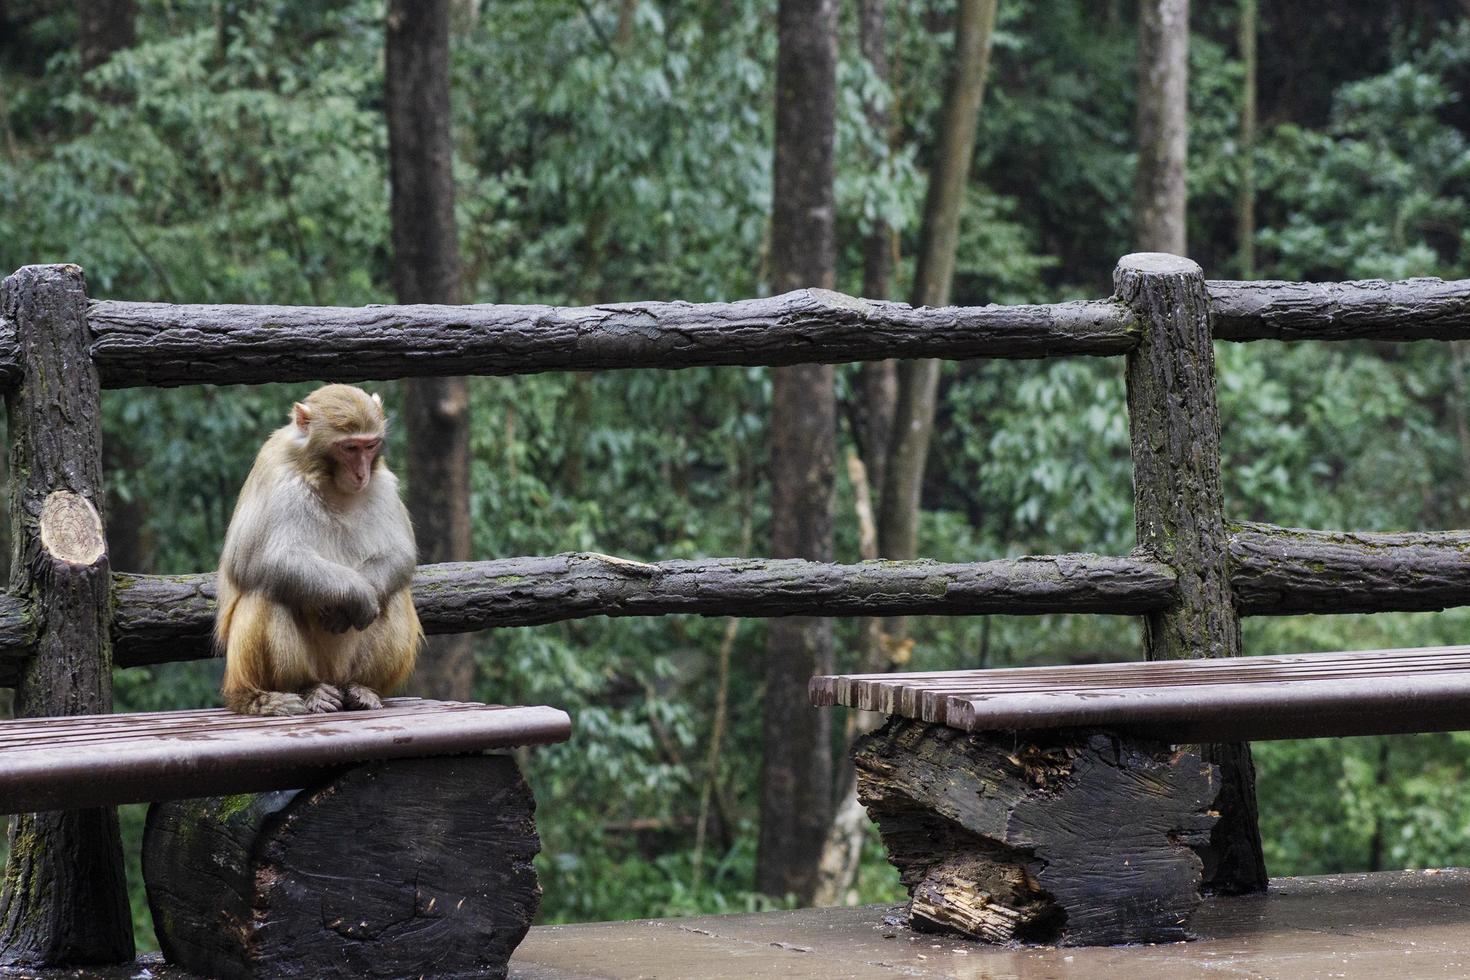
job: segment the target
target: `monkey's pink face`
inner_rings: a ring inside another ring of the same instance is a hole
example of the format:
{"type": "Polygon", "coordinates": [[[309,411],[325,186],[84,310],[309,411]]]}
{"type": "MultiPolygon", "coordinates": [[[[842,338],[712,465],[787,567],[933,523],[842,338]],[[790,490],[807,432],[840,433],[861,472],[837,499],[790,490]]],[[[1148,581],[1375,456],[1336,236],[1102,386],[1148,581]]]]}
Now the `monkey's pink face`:
{"type": "Polygon", "coordinates": [[[359,493],[367,489],[371,481],[374,464],[381,451],[383,439],[380,435],[344,436],[334,441],[331,450],[332,459],[337,463],[335,478],[339,489],[348,493],[359,493]]]}

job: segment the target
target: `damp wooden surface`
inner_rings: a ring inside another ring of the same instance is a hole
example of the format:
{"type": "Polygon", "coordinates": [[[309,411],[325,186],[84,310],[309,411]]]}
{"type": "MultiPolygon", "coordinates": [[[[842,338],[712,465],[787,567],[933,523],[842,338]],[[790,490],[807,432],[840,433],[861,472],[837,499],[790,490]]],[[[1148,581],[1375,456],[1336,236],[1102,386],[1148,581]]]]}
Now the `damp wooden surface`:
{"type": "Polygon", "coordinates": [[[34,718],[0,722],[0,813],[17,813],[300,787],[330,769],[371,760],[455,754],[564,741],[571,731],[567,714],[551,707],[507,707],[393,697],[380,710],[290,717],[245,717],[219,709],[77,717],[34,718]]]}
{"type": "Polygon", "coordinates": [[[1110,728],[1178,743],[1213,740],[1303,738],[1464,730],[1470,727],[1470,645],[1198,660],[959,671],[813,677],[808,691],[814,706],[842,705],[938,723],[964,731],[1026,730],[1092,726],[1110,728]]]}

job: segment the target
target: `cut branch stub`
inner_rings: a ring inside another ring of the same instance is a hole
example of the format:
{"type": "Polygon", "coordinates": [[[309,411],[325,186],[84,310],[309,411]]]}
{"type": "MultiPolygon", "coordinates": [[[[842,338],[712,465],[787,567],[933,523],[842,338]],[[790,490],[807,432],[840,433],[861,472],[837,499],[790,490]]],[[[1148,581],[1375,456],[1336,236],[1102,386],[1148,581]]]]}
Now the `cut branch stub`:
{"type": "Polygon", "coordinates": [[[89,566],[97,562],[105,553],[106,548],[100,516],[89,500],[79,494],[65,490],[57,490],[47,495],[42,507],[39,530],[42,548],[55,559],[74,565],[89,566]]]}

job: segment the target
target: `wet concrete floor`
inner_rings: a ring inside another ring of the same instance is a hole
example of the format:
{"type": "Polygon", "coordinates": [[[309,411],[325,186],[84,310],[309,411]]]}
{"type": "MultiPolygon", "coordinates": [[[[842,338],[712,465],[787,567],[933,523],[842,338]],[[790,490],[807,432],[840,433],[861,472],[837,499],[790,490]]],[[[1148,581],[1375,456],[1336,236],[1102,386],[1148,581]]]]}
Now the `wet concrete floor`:
{"type": "Polygon", "coordinates": [[[631,980],[635,978],[745,978],[800,977],[863,980],[893,978],[1124,978],[1128,980],[1197,977],[1315,978],[1470,978],[1470,869],[1279,879],[1267,895],[1208,900],[1191,923],[1198,938],[1189,943],[1100,949],[1005,949],[882,926],[887,907],[802,910],[746,915],[536,927],[511,959],[513,980],[631,980]]]}
{"type": "MultiPolygon", "coordinates": [[[[633,978],[739,980],[782,977],[845,980],[887,980],[891,978],[1014,978],[1018,980],[1230,978],[1371,978],[1375,980],[1470,977],[1470,869],[1278,879],[1268,895],[1208,900],[1191,923],[1199,938],[1189,943],[1113,948],[1002,948],[931,936],[883,925],[889,906],[798,910],[760,914],[536,927],[513,956],[511,980],[629,980],[633,978]]],[[[0,979],[191,980],[190,976],[163,964],[154,954],[127,968],[52,971],[0,970],[0,979]]]]}

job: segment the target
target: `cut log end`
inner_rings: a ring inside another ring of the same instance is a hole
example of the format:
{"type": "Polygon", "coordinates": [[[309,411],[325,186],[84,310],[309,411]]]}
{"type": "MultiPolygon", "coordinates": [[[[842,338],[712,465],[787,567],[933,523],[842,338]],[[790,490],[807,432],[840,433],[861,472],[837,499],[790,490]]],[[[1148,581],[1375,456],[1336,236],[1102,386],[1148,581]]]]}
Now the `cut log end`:
{"type": "Polygon", "coordinates": [[[1194,261],[1185,257],[1163,252],[1137,252],[1123,256],[1119,261],[1116,268],[1118,273],[1128,272],[1153,275],[1166,274],[1203,275],[1201,267],[1194,261]]]}
{"type": "Polygon", "coordinates": [[[970,734],[895,717],[882,729],[864,737],[854,749],[859,797],[877,823],[889,854],[911,896],[910,919],[915,929],[956,933],[985,941],[1097,946],[1188,939],[1186,924],[1201,900],[1202,862],[1195,849],[1206,847],[1216,814],[1210,809],[1219,788],[1215,767],[1169,746],[1095,730],[970,734]]]}
{"type": "Polygon", "coordinates": [[[144,839],[144,876],[160,945],[170,962],[201,975],[226,978],[272,976],[506,976],[508,961],[539,908],[540,888],[531,862],[540,845],[533,823],[534,801],[514,762],[505,755],[404,760],[367,764],[309,789],[166,802],[151,807],[144,839]]]}
{"type": "Polygon", "coordinates": [[[43,503],[39,528],[42,548],[55,559],[72,565],[89,566],[101,559],[107,550],[100,516],[89,500],[79,494],[68,490],[56,490],[47,495],[43,503]]]}

